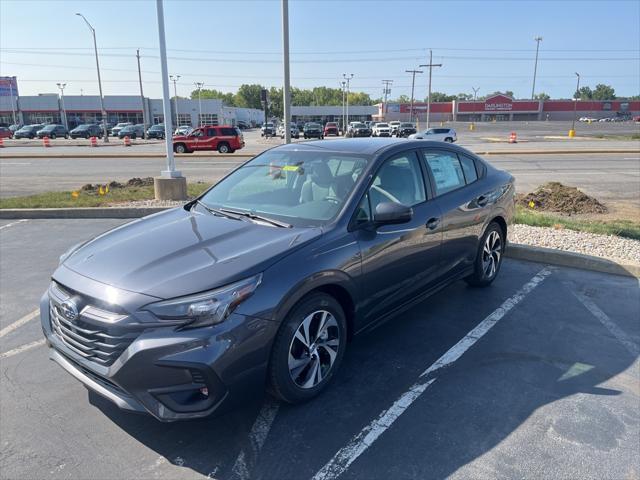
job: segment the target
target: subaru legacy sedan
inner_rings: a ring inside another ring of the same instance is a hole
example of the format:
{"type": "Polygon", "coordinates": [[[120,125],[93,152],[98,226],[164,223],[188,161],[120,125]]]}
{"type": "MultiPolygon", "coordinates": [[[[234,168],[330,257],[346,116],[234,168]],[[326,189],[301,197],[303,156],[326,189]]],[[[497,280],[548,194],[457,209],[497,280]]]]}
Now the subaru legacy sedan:
{"type": "Polygon", "coordinates": [[[148,413],[163,421],[201,417],[230,408],[266,389],[290,404],[309,400],[327,387],[338,372],[351,338],[460,278],[475,286],[489,286],[499,273],[514,209],[514,179],[463,148],[438,142],[391,139],[348,139],[282,145],[265,152],[242,165],[196,199],[182,206],[131,222],[74,247],[64,253],[41,302],[41,320],[51,358],[83,384],[126,410],[148,413]]]}

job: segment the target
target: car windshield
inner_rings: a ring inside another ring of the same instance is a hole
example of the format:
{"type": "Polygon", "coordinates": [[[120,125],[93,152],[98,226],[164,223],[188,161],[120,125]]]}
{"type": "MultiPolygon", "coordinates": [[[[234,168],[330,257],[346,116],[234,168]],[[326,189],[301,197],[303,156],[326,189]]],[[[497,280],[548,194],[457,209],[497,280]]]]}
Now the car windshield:
{"type": "Polygon", "coordinates": [[[414,127],[413,124],[409,123],[404,123],[400,124],[401,127],[406,128],[412,128],[414,127]]]}
{"type": "Polygon", "coordinates": [[[355,123],[352,125],[356,128],[365,128],[366,126],[365,124],[361,123],[355,123]]]}
{"type": "Polygon", "coordinates": [[[119,123],[115,126],[118,127],[124,127],[128,125],[128,123],[119,123]]]}
{"type": "Polygon", "coordinates": [[[333,127],[337,126],[337,124],[333,122],[329,122],[325,125],[328,127],[333,127]]]}
{"type": "Polygon", "coordinates": [[[305,126],[308,128],[319,128],[320,126],[319,124],[313,123],[309,123],[305,126]]]}
{"type": "Polygon", "coordinates": [[[53,130],[57,128],[57,125],[48,125],[43,128],[43,130],[48,131],[49,131],[53,130]]]}
{"type": "Polygon", "coordinates": [[[388,128],[389,126],[388,124],[382,123],[378,123],[376,126],[379,128],[388,128]]]}
{"type": "Polygon", "coordinates": [[[88,124],[83,124],[76,127],[79,129],[86,129],[91,127],[94,125],[88,124]]]}
{"type": "Polygon", "coordinates": [[[252,213],[277,219],[296,226],[319,226],[331,220],[338,214],[362,173],[368,161],[368,157],[360,155],[318,150],[306,150],[290,151],[277,149],[265,152],[229,175],[203,196],[201,200],[209,208],[223,208],[252,213]]]}

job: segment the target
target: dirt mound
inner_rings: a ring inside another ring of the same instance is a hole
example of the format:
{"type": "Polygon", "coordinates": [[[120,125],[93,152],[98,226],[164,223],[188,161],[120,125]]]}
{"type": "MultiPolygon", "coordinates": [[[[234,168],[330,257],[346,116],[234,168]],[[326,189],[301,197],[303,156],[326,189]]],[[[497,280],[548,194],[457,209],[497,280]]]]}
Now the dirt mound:
{"type": "Polygon", "coordinates": [[[153,177],[149,177],[141,178],[135,177],[131,179],[126,183],[127,188],[128,187],[153,186],[154,182],[153,177]]]}
{"type": "MultiPolygon", "coordinates": [[[[130,187],[134,187],[153,186],[153,177],[148,177],[142,178],[134,177],[129,180],[124,184],[116,181],[112,181],[107,184],[109,189],[125,188],[130,187]]],[[[81,191],[86,192],[94,192],[99,191],[100,187],[104,187],[104,184],[84,184],[80,189],[81,191]]]]}
{"type": "Polygon", "coordinates": [[[538,210],[556,212],[569,215],[580,214],[607,213],[607,208],[595,198],[589,196],[574,187],[569,187],[557,182],[550,182],[541,186],[535,191],[519,198],[518,203],[526,207],[538,210]]]}

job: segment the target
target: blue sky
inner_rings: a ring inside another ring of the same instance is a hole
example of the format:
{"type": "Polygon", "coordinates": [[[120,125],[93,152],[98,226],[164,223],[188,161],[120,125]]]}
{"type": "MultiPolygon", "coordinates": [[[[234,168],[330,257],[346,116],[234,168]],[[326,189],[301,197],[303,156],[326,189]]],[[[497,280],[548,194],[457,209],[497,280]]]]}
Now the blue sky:
{"type": "MultiPolygon", "coordinates": [[[[337,87],[343,73],[354,73],[352,88],[380,98],[383,79],[394,79],[391,97],[410,93],[411,77],[405,71],[426,62],[429,48],[433,49],[434,61],[444,66],[434,70],[433,91],[472,93],[472,87],[479,88],[480,95],[499,90],[513,90],[517,97],[530,97],[535,49],[534,36],[542,36],[536,91],[567,98],[575,87],[575,72],[582,73],[582,84],[611,83],[619,96],[640,94],[640,1],[430,1],[290,0],[291,84],[305,88],[323,85],[337,87]]],[[[141,49],[145,96],[161,97],[155,0],[65,1],[0,0],[0,75],[17,75],[21,95],[57,91],[56,82],[67,82],[66,94],[97,94],[97,84],[90,32],[75,12],[82,12],[96,29],[105,94],[138,94],[135,48],[141,49]]],[[[165,21],[170,73],[181,75],[177,94],[188,95],[197,80],[222,91],[233,91],[242,83],[282,84],[280,1],[209,1],[165,0],[165,21]]],[[[427,74],[416,78],[416,99],[426,96],[427,74]]]]}

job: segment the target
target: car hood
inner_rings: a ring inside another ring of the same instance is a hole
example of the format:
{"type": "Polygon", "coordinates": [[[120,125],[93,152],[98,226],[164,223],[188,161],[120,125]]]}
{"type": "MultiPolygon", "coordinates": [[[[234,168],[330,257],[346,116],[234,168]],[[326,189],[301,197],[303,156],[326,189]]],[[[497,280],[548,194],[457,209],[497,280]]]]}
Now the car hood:
{"type": "Polygon", "coordinates": [[[173,135],[173,140],[187,140],[188,138],[188,136],[186,135],[173,135]]]}
{"type": "Polygon", "coordinates": [[[215,216],[207,212],[188,211],[181,207],[147,217],[116,228],[99,236],[85,244],[64,261],[64,266],[86,277],[119,288],[161,298],[168,298],[186,295],[212,289],[260,272],[296,249],[321,235],[321,228],[279,228],[215,216]]]}

